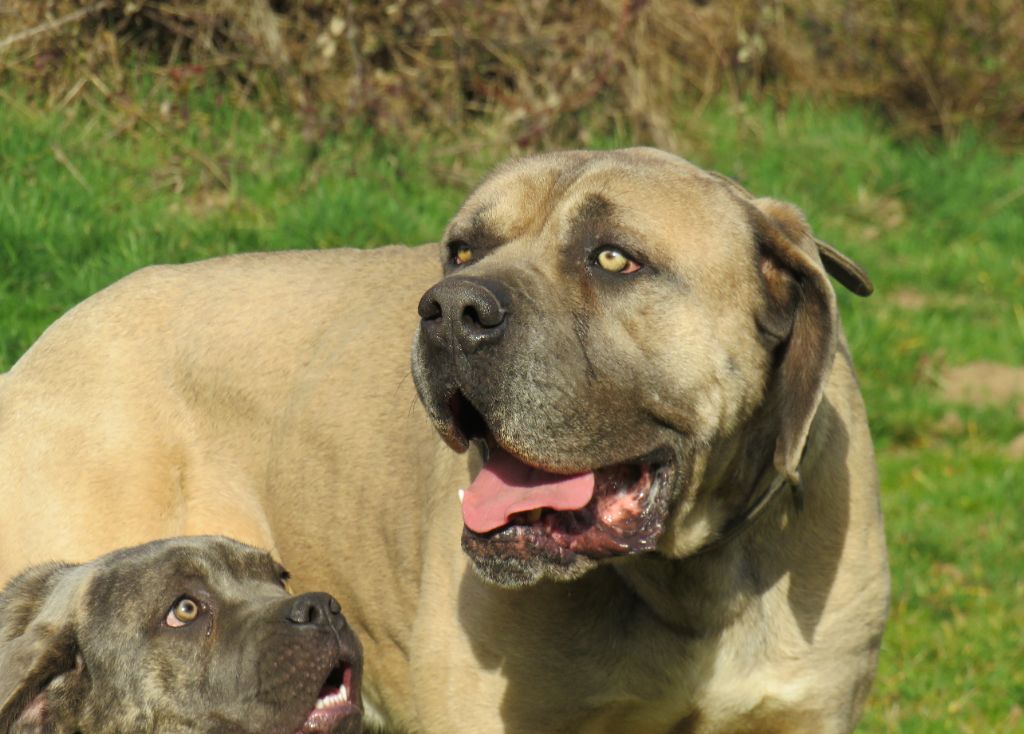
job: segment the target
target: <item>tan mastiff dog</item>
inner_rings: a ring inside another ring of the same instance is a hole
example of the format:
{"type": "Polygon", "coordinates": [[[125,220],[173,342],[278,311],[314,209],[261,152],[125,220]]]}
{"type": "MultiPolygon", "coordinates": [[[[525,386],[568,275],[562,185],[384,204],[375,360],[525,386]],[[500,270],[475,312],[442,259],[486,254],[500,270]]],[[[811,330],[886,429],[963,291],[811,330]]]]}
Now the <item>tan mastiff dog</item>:
{"type": "Polygon", "coordinates": [[[641,150],[540,155],[501,166],[473,193],[451,222],[440,245],[235,256],[185,266],[146,268],[93,297],[60,319],[0,382],[0,577],[53,557],[78,558],[168,535],[218,533],[272,550],[292,570],[297,590],[324,588],[340,598],[365,647],[367,718],[391,732],[635,733],[849,732],[870,688],[887,610],[888,573],[871,440],[826,270],[861,295],[871,287],[855,265],[813,237],[800,212],[659,151],[641,150]]]}

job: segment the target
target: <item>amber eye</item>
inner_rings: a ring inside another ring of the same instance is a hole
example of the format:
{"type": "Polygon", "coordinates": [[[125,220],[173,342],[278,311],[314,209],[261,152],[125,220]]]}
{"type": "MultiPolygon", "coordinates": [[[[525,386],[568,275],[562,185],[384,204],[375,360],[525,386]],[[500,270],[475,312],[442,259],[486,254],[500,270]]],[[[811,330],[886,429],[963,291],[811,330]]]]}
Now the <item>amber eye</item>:
{"type": "Polygon", "coordinates": [[[179,599],[174,605],[168,613],[165,622],[169,627],[176,628],[184,627],[197,619],[200,613],[200,606],[198,602],[190,597],[185,596],[179,599]]]}
{"type": "Polygon", "coordinates": [[[640,269],[640,265],[629,258],[619,250],[613,247],[606,247],[599,250],[596,257],[596,261],[601,268],[608,272],[615,273],[627,274],[635,272],[640,269]]]}
{"type": "Polygon", "coordinates": [[[451,258],[453,263],[458,266],[464,265],[472,260],[474,256],[473,250],[465,243],[457,242],[450,245],[451,258]]]}

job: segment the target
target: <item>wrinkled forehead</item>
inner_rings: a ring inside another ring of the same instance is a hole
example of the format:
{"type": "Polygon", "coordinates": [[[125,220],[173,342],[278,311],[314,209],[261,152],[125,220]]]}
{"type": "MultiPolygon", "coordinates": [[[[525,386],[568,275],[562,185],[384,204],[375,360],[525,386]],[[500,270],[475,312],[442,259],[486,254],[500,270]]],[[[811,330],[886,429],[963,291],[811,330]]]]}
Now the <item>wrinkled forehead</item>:
{"type": "Polygon", "coordinates": [[[555,153],[523,158],[498,167],[471,195],[449,226],[448,239],[482,240],[499,239],[506,241],[553,231],[560,234],[573,225],[602,223],[678,237],[687,232],[700,233],[700,237],[733,240],[750,230],[741,188],[676,156],[649,149],[630,149],[620,151],[555,153]]]}
{"type": "Polygon", "coordinates": [[[110,602],[123,603],[128,599],[144,594],[177,593],[182,582],[199,582],[213,587],[222,598],[244,600],[256,584],[276,584],[283,570],[267,553],[232,541],[209,538],[183,538],[157,542],[125,551],[117,551],[99,560],[96,573],[90,585],[90,594],[94,604],[101,605],[110,602]]]}

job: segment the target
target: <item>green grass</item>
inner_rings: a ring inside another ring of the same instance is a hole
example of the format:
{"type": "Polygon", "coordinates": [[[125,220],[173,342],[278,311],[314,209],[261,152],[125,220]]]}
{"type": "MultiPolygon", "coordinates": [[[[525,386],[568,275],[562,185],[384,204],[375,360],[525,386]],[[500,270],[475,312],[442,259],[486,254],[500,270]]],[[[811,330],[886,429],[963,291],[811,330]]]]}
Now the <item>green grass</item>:
{"type": "MultiPolygon", "coordinates": [[[[1008,458],[1004,447],[1024,430],[1024,417],[1016,405],[954,405],[943,399],[937,378],[943,367],[982,359],[1024,366],[1024,159],[997,151],[972,135],[939,148],[897,143],[871,116],[851,110],[826,110],[797,105],[782,113],[766,105],[720,106],[695,119],[680,118],[685,157],[738,178],[754,191],[799,203],[820,234],[866,266],[876,281],[877,295],[865,301],[840,293],[845,325],[857,362],[878,446],[894,583],[893,605],[878,677],[861,732],[1004,732],[1024,730],[1024,534],[1021,527],[1024,466],[1008,458]],[[951,410],[961,417],[959,427],[940,423],[951,410]]],[[[468,187],[452,184],[434,143],[388,142],[358,130],[309,142],[298,121],[237,107],[207,91],[177,102],[170,116],[140,119],[129,106],[85,105],[44,113],[21,101],[16,89],[0,90],[0,368],[6,368],[56,317],[75,302],[139,266],[246,250],[427,241],[436,238],[468,187]]],[[[447,156],[460,178],[478,176],[500,155],[478,152],[447,156]]]]}
{"type": "Polygon", "coordinates": [[[238,251],[426,241],[437,236],[447,213],[455,207],[464,191],[440,184],[429,175],[421,155],[381,148],[369,135],[358,133],[313,144],[305,142],[297,124],[274,126],[261,116],[201,98],[191,100],[188,121],[139,123],[127,133],[118,130],[134,118],[129,114],[104,115],[82,107],[60,114],[43,114],[24,104],[10,91],[0,98],[0,297],[0,368],[5,369],[48,324],[74,303],[138,267],[158,262],[178,262],[238,251]]]}

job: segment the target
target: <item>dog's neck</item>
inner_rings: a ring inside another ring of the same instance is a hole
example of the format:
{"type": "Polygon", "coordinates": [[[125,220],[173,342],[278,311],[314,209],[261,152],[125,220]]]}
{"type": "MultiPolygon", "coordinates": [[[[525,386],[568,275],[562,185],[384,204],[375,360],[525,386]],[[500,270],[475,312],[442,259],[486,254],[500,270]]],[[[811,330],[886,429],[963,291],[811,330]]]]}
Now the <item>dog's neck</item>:
{"type": "MultiPolygon", "coordinates": [[[[695,513],[716,521],[677,557],[654,553],[625,560],[614,567],[626,584],[663,623],[694,635],[714,634],[735,622],[759,596],[785,573],[796,537],[796,526],[812,521],[804,517],[801,490],[790,486],[775,470],[772,461],[775,437],[769,426],[750,426],[742,438],[724,441],[703,461],[700,476],[691,478],[691,491],[697,500],[695,513]]],[[[811,460],[806,468],[810,477],[814,468],[811,460]]]]}

